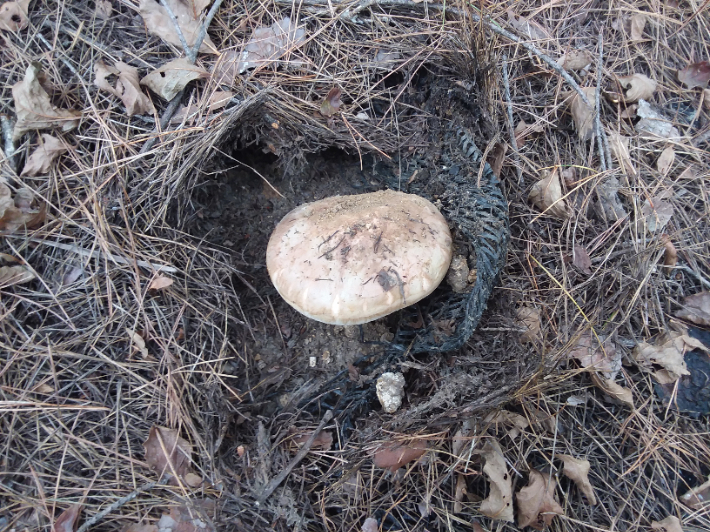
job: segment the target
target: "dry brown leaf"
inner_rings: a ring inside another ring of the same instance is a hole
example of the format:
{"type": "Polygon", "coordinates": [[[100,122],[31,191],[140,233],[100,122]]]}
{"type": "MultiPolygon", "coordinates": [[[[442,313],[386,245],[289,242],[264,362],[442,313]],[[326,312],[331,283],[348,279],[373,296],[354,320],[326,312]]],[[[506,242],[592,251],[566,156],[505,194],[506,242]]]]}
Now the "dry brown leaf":
{"type": "Polygon", "coordinates": [[[192,500],[190,507],[184,506],[170,508],[170,514],[164,513],[158,522],[157,527],[160,532],[215,532],[215,529],[208,519],[199,514],[203,512],[208,515],[214,512],[214,501],[208,499],[198,500],[192,500]]]}
{"type": "Polygon", "coordinates": [[[613,379],[617,376],[621,369],[622,363],[622,355],[610,338],[605,339],[600,347],[599,342],[588,330],[580,336],[566,357],[578,360],[582,367],[589,368],[602,373],[606,379],[613,379]]]}
{"type": "Polygon", "coordinates": [[[188,441],[180,437],[177,430],[154,425],[150,430],[149,437],[143,444],[145,451],[145,459],[151,469],[157,472],[161,478],[165,473],[171,476],[170,483],[177,486],[178,482],[175,476],[182,477],[191,472],[189,467],[192,453],[192,447],[188,441]]]}
{"type": "Polygon", "coordinates": [[[321,115],[329,118],[335,114],[340,112],[340,108],[342,104],[341,98],[341,90],[337,87],[332,87],[322,103],[319,111],[321,115]]]}
{"type": "Polygon", "coordinates": [[[5,288],[13,285],[26,283],[36,278],[36,276],[30,269],[23,265],[14,265],[12,266],[4,266],[0,267],[0,288],[5,288]]]}
{"type": "Polygon", "coordinates": [[[379,527],[377,519],[370,517],[368,517],[363,523],[361,530],[361,532],[379,532],[379,527]]]}
{"type": "Polygon", "coordinates": [[[95,85],[101,89],[111,93],[122,100],[126,108],[127,116],[133,116],[137,114],[155,114],[155,109],[150,98],[141,91],[137,69],[120,61],[116,63],[114,67],[107,66],[101,61],[97,61],[94,66],[95,72],[95,85]],[[115,89],[111,84],[107,78],[112,75],[117,77],[115,89]]]}
{"type": "Polygon", "coordinates": [[[22,189],[18,190],[13,200],[11,191],[7,185],[0,181],[0,235],[15,233],[21,228],[30,229],[38,227],[45,221],[46,215],[46,205],[43,201],[35,205],[33,193],[28,189],[22,189]]]}
{"type": "Polygon", "coordinates": [[[485,442],[483,449],[479,452],[485,460],[483,471],[490,481],[490,492],[487,498],[482,501],[479,511],[484,515],[491,518],[511,522],[515,521],[512,500],[512,481],[500,446],[497,441],[491,438],[485,442]]]}
{"type": "Polygon", "coordinates": [[[121,530],[121,532],[159,532],[158,526],[150,524],[144,524],[134,523],[121,530]]]}
{"type": "Polygon", "coordinates": [[[564,511],[557,500],[555,492],[557,481],[546,474],[531,468],[528,485],[517,492],[516,496],[518,511],[518,527],[522,529],[527,526],[531,526],[537,530],[541,530],[550,525],[555,515],[564,515],[564,511]]]}
{"type": "Polygon", "coordinates": [[[680,497],[680,500],[686,505],[694,509],[699,509],[707,506],[710,499],[710,479],[706,482],[690,490],[680,497]]]}
{"type": "Polygon", "coordinates": [[[457,474],[457,479],[455,488],[454,507],[454,513],[460,513],[463,509],[462,502],[467,492],[465,476],[462,473],[457,474]]]}
{"type": "Polygon", "coordinates": [[[40,63],[32,63],[27,69],[24,79],[12,86],[12,91],[17,118],[12,138],[16,141],[25,133],[32,130],[56,127],[61,127],[63,131],[69,131],[78,125],[81,112],[72,110],[58,109],[51,102],[48,94],[41,84],[39,79],[42,74],[40,63]]]}
{"type": "MultiPolygon", "coordinates": [[[[156,0],[140,0],[138,10],[143,19],[150,34],[158,37],[182,50],[183,47],[174,24],[165,8],[156,0]]],[[[192,48],[195,44],[201,28],[201,23],[198,19],[204,8],[205,3],[188,0],[167,0],[167,3],[176,17],[179,26],[188,45],[192,48]]],[[[205,37],[198,51],[205,53],[217,53],[217,49],[209,36],[205,37]]]]}
{"type": "Polygon", "coordinates": [[[685,353],[694,349],[708,350],[702,342],[686,334],[686,332],[671,331],[658,336],[653,344],[641,342],[635,347],[632,354],[637,363],[649,371],[653,372],[657,380],[662,384],[675,383],[682,375],[691,375],[684,360],[685,353]],[[663,371],[657,371],[656,366],[662,367],[663,371]]]}
{"type": "Polygon", "coordinates": [[[110,0],[96,0],[95,5],[94,14],[95,18],[102,20],[108,20],[112,14],[113,8],[112,4],[110,0]]]}
{"type": "Polygon", "coordinates": [[[634,408],[633,394],[631,390],[618,384],[612,380],[601,377],[595,373],[591,373],[593,383],[612,399],[617,402],[634,408]]]}
{"type": "Polygon", "coordinates": [[[608,138],[611,149],[625,175],[636,176],[637,172],[631,160],[629,149],[629,143],[630,139],[615,132],[611,131],[608,134],[608,138]]]}
{"type": "Polygon", "coordinates": [[[151,282],[148,288],[150,290],[158,290],[166,288],[171,286],[174,282],[174,280],[168,277],[161,275],[157,275],[151,282]]]}
{"type": "Polygon", "coordinates": [[[67,149],[61,140],[49,134],[41,134],[42,142],[33,152],[27,160],[20,176],[35,176],[41,173],[43,174],[48,172],[54,160],[67,150],[67,149]]]}
{"type": "Polygon", "coordinates": [[[533,343],[541,340],[541,325],[540,310],[536,308],[527,306],[523,306],[516,310],[516,324],[526,329],[520,336],[520,341],[523,343],[533,343]]]}
{"type": "Polygon", "coordinates": [[[663,192],[650,200],[646,200],[642,206],[641,210],[641,214],[649,232],[654,233],[662,231],[671,219],[674,213],[674,209],[673,205],[665,201],[669,194],[668,192],[663,192]]]}
{"type": "Polygon", "coordinates": [[[52,527],[52,532],[73,532],[76,528],[76,522],[83,507],[81,504],[75,504],[66,510],[57,518],[52,527]]]}
{"type": "MultiPolygon", "coordinates": [[[[289,17],[284,17],[281,21],[277,21],[269,27],[260,27],[255,29],[253,34],[242,53],[238,69],[240,74],[249,69],[273,63],[305,42],[305,29],[296,27],[289,17]]],[[[291,62],[292,65],[299,65],[301,62],[291,62]]]]}
{"type": "Polygon", "coordinates": [[[573,94],[569,102],[570,110],[580,140],[587,140],[591,138],[594,130],[594,108],[596,104],[596,91],[594,87],[581,88],[591,105],[587,105],[577,93],[573,94]]]}
{"type": "Polygon", "coordinates": [[[590,469],[590,464],[588,460],[575,458],[570,455],[562,454],[558,456],[563,462],[564,465],[563,474],[572,480],[580,490],[587,498],[591,505],[596,505],[596,499],[594,491],[588,478],[588,474],[590,469]]]}
{"type": "Polygon", "coordinates": [[[484,422],[494,425],[497,432],[497,425],[500,424],[510,427],[506,433],[513,440],[519,436],[529,425],[527,419],[523,416],[519,414],[505,410],[498,410],[489,414],[484,418],[484,422]]]}
{"type": "Polygon", "coordinates": [[[710,292],[702,292],[686,297],[683,301],[683,308],[676,312],[676,316],[701,326],[710,327],[710,292]]]}
{"type": "Polygon", "coordinates": [[[507,9],[508,23],[519,32],[532,40],[540,40],[551,39],[551,36],[541,25],[534,21],[521,17],[517,17],[511,9],[507,9]]]}
{"type": "Polygon", "coordinates": [[[189,83],[194,80],[209,77],[209,73],[201,67],[192,64],[185,58],[179,58],[166,64],[151,72],[140,81],[140,84],[148,87],[154,92],[166,100],[171,100],[189,83]]]}
{"type": "Polygon", "coordinates": [[[6,2],[0,5],[0,30],[4,30],[14,32],[25,29],[28,25],[28,11],[30,0],[20,0],[16,1],[6,2]]]}
{"type": "Polygon", "coordinates": [[[533,124],[528,124],[522,119],[515,128],[514,133],[516,141],[517,146],[520,147],[524,144],[528,136],[534,133],[539,133],[543,132],[544,128],[538,121],[533,124]]]}
{"type": "Polygon", "coordinates": [[[387,443],[383,444],[375,451],[373,462],[376,467],[386,468],[393,472],[410,462],[419,458],[427,452],[426,443],[417,440],[410,445],[405,445],[394,443],[387,443]]]}
{"type": "Polygon", "coordinates": [[[643,40],[643,32],[645,28],[647,21],[647,17],[645,14],[637,13],[631,17],[630,22],[630,37],[631,41],[635,42],[643,40]]]}
{"type": "Polygon", "coordinates": [[[149,354],[148,350],[146,347],[145,341],[142,336],[138,332],[134,332],[127,328],[126,331],[132,340],[132,345],[133,351],[139,352],[143,359],[148,358],[149,354]]]}
{"type": "Polygon", "coordinates": [[[575,245],[573,251],[573,259],[572,264],[585,274],[590,275],[592,274],[591,267],[592,265],[591,260],[586,250],[583,246],[575,245]]]}
{"type": "Polygon", "coordinates": [[[564,54],[558,61],[558,64],[563,68],[567,70],[572,70],[574,71],[583,69],[590,65],[593,59],[593,55],[587,50],[571,49],[564,54]]]}
{"type": "Polygon", "coordinates": [[[683,532],[680,520],[674,516],[669,516],[661,521],[651,521],[651,528],[654,530],[658,530],[662,532],[683,532]]]}
{"type": "Polygon", "coordinates": [[[212,80],[221,86],[222,85],[232,87],[239,73],[240,59],[240,54],[234,50],[226,50],[220,54],[219,58],[212,68],[211,73],[212,80]]]}
{"type": "Polygon", "coordinates": [[[538,208],[546,214],[565,219],[569,217],[569,211],[565,201],[562,197],[562,191],[557,168],[551,172],[544,170],[542,172],[543,178],[532,186],[529,196],[529,200],[533,202],[538,208]]]}
{"type": "Polygon", "coordinates": [[[489,160],[490,165],[493,171],[494,175],[499,176],[501,175],[502,166],[503,166],[508,148],[508,144],[504,142],[501,142],[496,144],[496,145],[489,160]]]}
{"type": "Polygon", "coordinates": [[[675,159],[675,152],[672,146],[667,146],[662,152],[657,161],[657,168],[660,173],[665,177],[670,170],[675,159]]]}
{"type": "Polygon", "coordinates": [[[707,61],[703,61],[691,64],[684,68],[678,71],[678,80],[686,85],[691,89],[697,87],[705,87],[710,79],[710,63],[707,61]]]}
{"type": "Polygon", "coordinates": [[[619,83],[625,90],[624,98],[626,102],[631,103],[641,100],[649,100],[653,95],[658,84],[643,74],[635,73],[628,76],[622,76],[617,78],[619,83]]]}

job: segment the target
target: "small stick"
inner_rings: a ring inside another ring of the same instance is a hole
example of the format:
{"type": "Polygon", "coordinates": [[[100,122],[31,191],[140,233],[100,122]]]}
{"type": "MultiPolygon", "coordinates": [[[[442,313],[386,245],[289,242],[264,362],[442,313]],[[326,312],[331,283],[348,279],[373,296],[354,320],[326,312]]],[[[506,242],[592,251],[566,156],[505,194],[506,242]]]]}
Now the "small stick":
{"type": "Polygon", "coordinates": [[[15,172],[18,170],[16,169],[17,162],[14,157],[16,149],[13,140],[13,135],[14,125],[12,120],[5,114],[0,114],[0,126],[2,131],[2,135],[5,154],[10,165],[15,172]]]}
{"type": "Polygon", "coordinates": [[[327,423],[332,419],[333,415],[332,410],[328,410],[324,415],[319,425],[304,444],[303,446],[289,464],[274,478],[267,484],[262,493],[257,499],[256,504],[261,505],[286,478],[301,460],[306,456],[318,435],[327,423]]]}
{"type": "Polygon", "coordinates": [[[604,173],[607,169],[607,161],[604,149],[604,142],[602,138],[602,129],[600,117],[600,95],[600,89],[602,77],[603,40],[603,30],[600,30],[598,40],[599,53],[597,63],[597,82],[595,92],[595,128],[596,132],[598,149],[599,153],[601,169],[604,173]]]}
{"type": "Polygon", "coordinates": [[[197,38],[195,44],[192,49],[188,54],[188,58],[193,64],[197,58],[197,54],[206,35],[207,29],[211,23],[211,22],[220,6],[223,0],[216,0],[209,11],[201,28],[197,38]]]}
{"type": "Polygon", "coordinates": [[[507,55],[503,55],[503,66],[502,64],[505,95],[507,104],[508,126],[511,143],[514,153],[518,178],[518,185],[521,185],[522,181],[522,167],[516,139],[515,136],[513,118],[513,110],[510,89],[508,70],[508,60],[507,55]]]}
{"type": "MultiPolygon", "coordinates": [[[[180,27],[176,16],[170,7],[165,0],[159,0],[161,5],[165,9],[169,16],[172,22],[185,53],[189,59],[192,51],[180,27]]],[[[194,59],[190,61],[194,64],[194,59]]]]}

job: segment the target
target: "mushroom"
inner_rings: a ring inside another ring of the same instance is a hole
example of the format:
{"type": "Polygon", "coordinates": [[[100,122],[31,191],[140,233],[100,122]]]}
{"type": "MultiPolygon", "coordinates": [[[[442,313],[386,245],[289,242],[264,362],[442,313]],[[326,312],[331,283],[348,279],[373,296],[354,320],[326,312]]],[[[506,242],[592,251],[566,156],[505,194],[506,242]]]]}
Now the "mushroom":
{"type": "Polygon", "coordinates": [[[415,303],[433,292],[447,273],[452,256],[452,239],[446,220],[432,203],[419,196],[388,190],[365,194],[332,197],[299,206],[284,217],[275,228],[268,243],[266,261],[271,280],[282,297],[299,312],[320,322],[338,325],[364,324],[415,303]]]}

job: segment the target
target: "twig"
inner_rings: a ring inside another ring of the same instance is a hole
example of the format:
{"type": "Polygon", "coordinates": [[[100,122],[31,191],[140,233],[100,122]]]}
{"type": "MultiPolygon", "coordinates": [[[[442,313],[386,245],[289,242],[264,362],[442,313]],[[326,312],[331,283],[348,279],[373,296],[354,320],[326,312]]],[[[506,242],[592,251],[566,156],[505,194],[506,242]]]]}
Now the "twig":
{"type": "Polygon", "coordinates": [[[513,109],[511,97],[508,70],[508,60],[507,55],[503,55],[503,66],[502,64],[505,97],[507,105],[508,129],[515,160],[519,186],[522,182],[522,167],[516,138],[515,137],[513,117],[513,109]]]}
{"type": "MultiPolygon", "coordinates": [[[[75,253],[81,256],[97,259],[104,256],[109,260],[121,264],[135,264],[144,268],[159,272],[175,273],[179,270],[174,267],[166,265],[161,265],[141,260],[132,260],[110,253],[97,250],[90,251],[79,247],[75,245],[70,245],[37,238],[31,238],[30,241],[41,244],[46,245],[75,253]]],[[[6,238],[16,237],[13,235],[6,235],[6,238]]]]}
{"type": "Polygon", "coordinates": [[[595,125],[598,149],[600,160],[600,166],[603,173],[607,170],[607,162],[604,149],[604,143],[602,139],[602,129],[600,117],[600,89],[602,77],[603,44],[603,29],[599,31],[598,46],[599,52],[597,62],[597,82],[595,90],[595,125]]]}
{"type": "Polygon", "coordinates": [[[159,0],[161,5],[166,11],[172,22],[185,53],[188,58],[193,64],[195,60],[190,58],[192,50],[187,41],[185,37],[179,24],[176,16],[170,7],[165,0],[159,0]]]}
{"type": "Polygon", "coordinates": [[[206,35],[208,28],[210,24],[221,4],[223,0],[216,0],[209,11],[201,28],[195,43],[192,49],[188,54],[188,58],[193,64],[197,58],[197,54],[206,35]]]}
{"type": "Polygon", "coordinates": [[[93,516],[92,518],[85,522],[82,526],[78,528],[76,532],[85,532],[111,512],[117,509],[136,498],[141,493],[150,490],[171,475],[164,475],[161,479],[144,484],[126,496],[119,499],[93,516]]]}
{"type": "Polygon", "coordinates": [[[302,459],[306,456],[318,435],[324,427],[332,418],[333,414],[329,409],[324,415],[319,425],[304,444],[303,446],[287,466],[274,478],[270,481],[256,501],[257,505],[262,504],[285,479],[302,459]]]}
{"type": "Polygon", "coordinates": [[[0,125],[2,132],[3,143],[5,155],[14,172],[18,171],[16,167],[17,162],[14,157],[16,149],[13,140],[13,135],[14,125],[12,120],[5,114],[0,114],[0,125]]]}

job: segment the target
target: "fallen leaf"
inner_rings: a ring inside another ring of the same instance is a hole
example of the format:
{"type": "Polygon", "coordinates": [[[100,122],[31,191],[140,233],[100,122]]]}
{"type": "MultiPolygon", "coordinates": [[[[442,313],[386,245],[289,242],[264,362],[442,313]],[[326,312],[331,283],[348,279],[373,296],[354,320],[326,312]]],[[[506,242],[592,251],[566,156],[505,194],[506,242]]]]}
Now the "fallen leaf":
{"type": "MultiPolygon", "coordinates": [[[[311,447],[312,450],[320,449],[327,451],[331,449],[333,444],[333,436],[330,431],[322,430],[318,434],[314,440],[311,447]]],[[[306,443],[306,441],[310,438],[311,434],[302,434],[294,437],[293,442],[299,447],[306,443]]]]}
{"type": "Polygon", "coordinates": [[[497,433],[497,425],[500,424],[510,427],[507,431],[507,435],[513,440],[519,436],[529,425],[527,419],[523,416],[519,414],[505,410],[498,410],[489,414],[484,418],[484,422],[494,425],[497,433]]]}
{"type": "MultiPolygon", "coordinates": [[[[238,70],[240,74],[249,69],[273,63],[305,42],[305,29],[296,27],[289,17],[284,17],[281,21],[277,21],[269,27],[260,27],[255,29],[253,34],[242,53],[238,70]]],[[[300,62],[294,62],[291,64],[300,64],[300,62]]]]}
{"type": "Polygon", "coordinates": [[[48,172],[54,160],[67,150],[62,141],[48,134],[41,134],[42,142],[33,152],[27,160],[20,176],[35,176],[41,173],[44,174],[48,172]]]}
{"type": "Polygon", "coordinates": [[[183,477],[184,482],[189,486],[195,488],[199,487],[203,481],[202,477],[192,472],[187,472],[183,477]]]}
{"type": "Polygon", "coordinates": [[[533,185],[528,198],[544,213],[560,218],[565,219],[569,217],[569,212],[565,201],[562,196],[562,191],[557,168],[550,172],[544,169],[542,172],[543,178],[533,185]]]}
{"type": "Polygon", "coordinates": [[[617,350],[616,345],[607,337],[600,346],[598,340],[588,331],[581,335],[567,355],[568,358],[576,359],[582,367],[589,368],[602,373],[606,379],[614,379],[620,371],[622,366],[622,357],[621,352],[617,350]]]}
{"type": "Polygon", "coordinates": [[[587,498],[591,505],[596,505],[597,502],[593,488],[588,478],[588,474],[590,469],[590,464],[588,460],[575,458],[570,455],[562,454],[558,456],[562,461],[564,465],[563,474],[572,480],[580,490],[587,498]]]}
{"type": "Polygon", "coordinates": [[[586,50],[572,49],[564,54],[558,61],[558,63],[563,69],[575,71],[583,69],[590,65],[593,59],[592,53],[586,50]]]}
{"type": "Polygon", "coordinates": [[[30,269],[23,265],[14,265],[12,266],[4,266],[0,267],[0,288],[5,288],[13,285],[26,283],[36,278],[36,276],[30,269]]]}
{"type": "Polygon", "coordinates": [[[67,269],[61,280],[61,285],[69,285],[75,282],[84,274],[84,267],[80,264],[67,268],[67,269]]]}
{"type": "Polygon", "coordinates": [[[520,147],[524,144],[528,136],[534,133],[539,133],[543,132],[544,128],[538,121],[533,124],[528,124],[522,119],[515,128],[514,133],[516,141],[517,146],[520,147]]]}
{"type": "Polygon", "coordinates": [[[681,376],[690,374],[684,360],[685,353],[695,349],[707,350],[703,343],[687,334],[686,330],[680,331],[670,331],[657,337],[653,343],[640,342],[634,349],[632,354],[635,361],[647,370],[653,372],[656,379],[661,384],[675,383],[681,376]],[[660,372],[657,367],[663,368],[660,372]]]}
{"type": "Polygon", "coordinates": [[[0,235],[15,233],[21,228],[30,229],[36,228],[42,224],[46,217],[46,205],[43,201],[34,206],[34,194],[28,189],[22,189],[18,190],[13,200],[11,191],[7,185],[0,181],[0,235]]]}
{"type": "Polygon", "coordinates": [[[211,523],[207,516],[199,515],[202,513],[209,514],[214,512],[214,501],[209,499],[201,500],[192,500],[190,507],[184,506],[170,508],[170,514],[164,513],[158,522],[157,527],[160,532],[214,532],[215,528],[211,523]]]}
{"type": "Polygon", "coordinates": [[[108,20],[112,14],[113,8],[112,4],[110,0],[96,0],[95,5],[94,14],[95,18],[102,20],[108,20]]]}
{"type": "Polygon", "coordinates": [[[482,501],[479,511],[484,515],[491,518],[510,522],[514,522],[514,516],[512,500],[512,481],[500,446],[497,441],[491,438],[486,441],[482,450],[478,451],[486,461],[482,471],[488,477],[490,484],[490,492],[487,498],[482,501]]]}
{"type": "Polygon", "coordinates": [[[683,301],[683,308],[676,312],[676,316],[701,326],[710,327],[710,292],[702,292],[686,297],[683,301]]]}
{"type": "Polygon", "coordinates": [[[516,310],[516,324],[526,329],[520,336],[520,341],[523,343],[533,343],[541,340],[541,327],[540,310],[536,308],[528,306],[523,306],[516,310]]]}
{"type": "Polygon", "coordinates": [[[97,61],[94,66],[95,70],[95,85],[101,89],[109,92],[122,100],[126,108],[127,116],[133,116],[137,114],[155,114],[155,109],[151,100],[141,89],[137,69],[120,61],[115,63],[115,67],[110,67],[106,65],[101,61],[97,61]],[[109,75],[117,76],[115,89],[107,79],[109,75]]]}
{"type": "Polygon", "coordinates": [[[543,40],[552,38],[550,34],[538,23],[523,17],[517,17],[511,9],[507,9],[508,23],[519,32],[532,40],[543,40]]]}
{"type": "Polygon", "coordinates": [[[624,404],[634,409],[633,395],[631,390],[622,386],[610,379],[605,379],[599,376],[595,372],[590,375],[593,383],[612,399],[617,402],[624,404]]]}
{"type": "Polygon", "coordinates": [[[578,136],[580,140],[587,140],[591,138],[594,130],[594,108],[596,104],[596,91],[594,87],[581,88],[591,105],[586,105],[578,93],[574,93],[569,102],[570,109],[578,136]]]}
{"type": "Polygon", "coordinates": [[[668,173],[675,159],[675,152],[672,146],[667,146],[662,152],[657,161],[657,168],[660,173],[665,177],[668,173]]]}
{"type": "Polygon", "coordinates": [[[363,523],[361,530],[361,532],[379,532],[379,527],[377,519],[370,517],[368,517],[363,523]]]}
{"type": "Polygon", "coordinates": [[[591,260],[586,250],[583,246],[575,245],[573,251],[573,259],[572,264],[585,274],[590,275],[592,274],[591,267],[592,265],[591,260]]]}
{"type": "Polygon", "coordinates": [[[630,37],[631,41],[635,42],[643,40],[643,32],[647,22],[647,16],[643,14],[637,13],[631,17],[630,24],[630,37]]]}
{"type": "Polygon", "coordinates": [[[656,196],[650,200],[646,200],[642,206],[641,211],[642,218],[649,232],[653,233],[660,232],[664,229],[674,214],[674,209],[673,205],[664,200],[668,195],[663,193],[656,196]]]}
{"type": "Polygon", "coordinates": [[[220,56],[218,60],[212,68],[211,73],[211,77],[217,84],[231,87],[234,85],[236,78],[239,73],[240,61],[241,54],[234,50],[226,50],[220,54],[220,56]]]}
{"type": "Polygon", "coordinates": [[[629,149],[629,137],[624,136],[612,131],[608,131],[608,138],[611,149],[625,175],[636,176],[637,172],[631,160],[629,149]]]}
{"type": "Polygon", "coordinates": [[[78,125],[81,112],[72,110],[58,109],[51,102],[48,94],[39,82],[42,71],[39,63],[32,63],[26,70],[25,79],[12,86],[12,91],[17,118],[13,133],[13,140],[17,141],[25,133],[32,130],[56,127],[61,127],[63,131],[69,131],[78,125]]]}
{"type": "Polygon", "coordinates": [[[79,504],[75,504],[66,510],[57,518],[52,527],[52,532],[73,532],[76,528],[76,522],[83,506],[79,504]]]}
{"type": "Polygon", "coordinates": [[[25,29],[28,25],[28,11],[30,0],[20,0],[16,1],[6,2],[0,5],[0,30],[4,30],[14,32],[25,29]]]}
{"type": "Polygon", "coordinates": [[[503,165],[505,160],[505,156],[507,152],[508,148],[508,144],[504,142],[501,142],[496,144],[496,145],[489,160],[490,165],[493,171],[494,175],[500,176],[503,165]]]}
{"type": "Polygon", "coordinates": [[[690,490],[680,497],[680,500],[686,505],[694,509],[700,509],[706,506],[710,498],[710,479],[706,482],[690,490]]]}
{"type": "Polygon", "coordinates": [[[632,120],[636,118],[637,112],[638,104],[630,104],[626,108],[622,110],[619,116],[626,119],[632,120]]]}
{"type": "Polygon", "coordinates": [[[649,100],[653,95],[658,84],[643,74],[635,73],[631,75],[618,77],[617,79],[620,84],[625,90],[624,98],[627,103],[637,102],[640,100],[649,100]]]}
{"type": "Polygon", "coordinates": [[[195,79],[209,78],[209,73],[201,67],[192,64],[185,58],[179,58],[163,65],[150,73],[141,80],[140,84],[148,87],[154,92],[166,100],[171,100],[189,83],[195,79]]]}
{"type": "Polygon", "coordinates": [[[648,133],[659,138],[675,139],[680,138],[680,132],[673,124],[672,120],[666,118],[661,113],[645,100],[640,100],[638,104],[637,115],[641,119],[635,124],[635,129],[642,133],[648,133]]]}
{"type": "Polygon", "coordinates": [[[678,80],[686,85],[691,89],[697,87],[705,87],[710,79],[710,63],[707,61],[703,61],[691,64],[684,68],[678,71],[678,80]]]}
{"type": "Polygon", "coordinates": [[[662,532],[684,532],[680,521],[677,517],[673,516],[669,516],[661,521],[651,521],[651,528],[654,530],[658,530],[662,532]]]}
{"type": "Polygon", "coordinates": [[[671,268],[677,265],[677,251],[669,236],[666,234],[661,235],[661,240],[664,245],[665,249],[664,258],[664,266],[671,268]]]}
{"type": "Polygon", "coordinates": [[[320,108],[320,114],[328,118],[339,112],[342,104],[341,98],[341,90],[337,87],[333,87],[329,91],[320,108]]]}
{"type": "MultiPolygon", "coordinates": [[[[150,34],[158,37],[182,50],[183,47],[174,24],[167,11],[157,0],[140,0],[138,11],[143,19],[150,34]]],[[[176,18],[179,26],[186,41],[190,48],[194,47],[201,28],[200,15],[206,6],[204,2],[194,2],[190,0],[166,0],[176,18]]],[[[217,49],[210,37],[206,35],[198,51],[205,53],[217,53],[217,49]]]]}
{"type": "Polygon", "coordinates": [[[127,527],[121,530],[121,532],[159,532],[158,526],[150,524],[146,524],[132,523],[127,527]]]}
{"type": "Polygon", "coordinates": [[[555,490],[557,484],[555,479],[544,473],[531,468],[528,485],[517,492],[516,496],[518,511],[518,528],[522,529],[527,526],[531,526],[537,530],[541,530],[550,525],[555,515],[564,515],[564,511],[557,500],[555,490]]]}
{"type": "Polygon", "coordinates": [[[571,406],[581,406],[586,404],[587,402],[587,397],[578,395],[571,395],[566,399],[566,403],[571,406]]]}
{"type": "Polygon", "coordinates": [[[387,468],[393,473],[398,469],[406,464],[419,458],[426,453],[427,449],[426,444],[418,441],[410,445],[406,445],[394,443],[387,443],[383,444],[375,451],[373,462],[376,467],[387,468]]]}
{"type": "Polygon", "coordinates": [[[126,331],[132,340],[133,344],[132,343],[133,350],[139,352],[144,359],[149,357],[149,353],[146,347],[145,341],[142,336],[138,332],[134,332],[127,328],[126,331]]]}
{"type": "Polygon", "coordinates": [[[165,473],[171,476],[170,483],[177,486],[178,482],[175,476],[182,477],[191,472],[189,468],[192,452],[192,447],[188,441],[180,437],[177,430],[155,425],[151,427],[148,439],[143,444],[145,451],[145,459],[152,470],[157,471],[161,478],[165,473]]]}
{"type": "Polygon", "coordinates": [[[457,479],[455,488],[454,505],[454,513],[458,513],[462,512],[463,508],[462,503],[464,497],[467,493],[466,482],[465,477],[462,473],[457,473],[457,479]]]}
{"type": "Polygon", "coordinates": [[[174,280],[168,277],[161,275],[157,275],[151,282],[148,288],[150,290],[158,290],[166,288],[171,286],[174,282],[174,280]]]}
{"type": "Polygon", "coordinates": [[[396,51],[389,51],[380,49],[375,52],[374,59],[371,64],[377,68],[381,68],[389,71],[393,70],[396,63],[402,59],[402,55],[396,51]]]}

